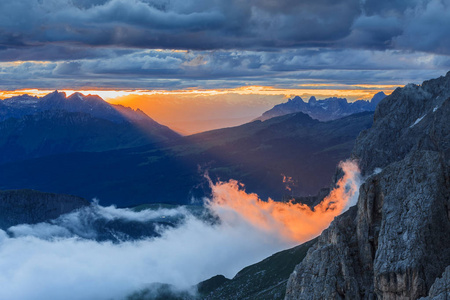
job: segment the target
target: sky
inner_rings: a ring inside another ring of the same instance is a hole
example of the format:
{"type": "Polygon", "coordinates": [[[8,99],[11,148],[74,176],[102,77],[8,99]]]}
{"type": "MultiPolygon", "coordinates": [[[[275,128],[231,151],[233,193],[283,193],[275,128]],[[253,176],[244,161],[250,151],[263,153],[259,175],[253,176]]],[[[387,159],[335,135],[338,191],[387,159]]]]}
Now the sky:
{"type": "Polygon", "coordinates": [[[450,0],[444,0],[303,0],[38,0],[0,1],[0,88],[3,98],[19,90],[51,91],[56,89],[84,91],[93,90],[109,99],[131,94],[163,92],[199,92],[209,96],[212,91],[234,93],[248,87],[261,90],[278,90],[279,100],[295,94],[304,95],[306,90],[313,90],[319,97],[333,91],[334,95],[347,96],[356,100],[355,91],[361,91],[361,98],[382,90],[388,93],[395,87],[444,75],[450,68],[450,0]]]}

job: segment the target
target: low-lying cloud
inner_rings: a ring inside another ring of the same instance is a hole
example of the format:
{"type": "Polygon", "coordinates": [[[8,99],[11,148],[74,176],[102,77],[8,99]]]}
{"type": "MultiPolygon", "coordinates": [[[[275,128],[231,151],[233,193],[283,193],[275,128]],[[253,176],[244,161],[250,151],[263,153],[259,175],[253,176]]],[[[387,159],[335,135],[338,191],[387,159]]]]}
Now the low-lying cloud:
{"type": "Polygon", "coordinates": [[[319,204],[312,209],[305,204],[288,202],[289,203],[277,202],[272,200],[264,201],[260,200],[256,194],[247,194],[244,190],[240,189],[237,181],[231,180],[228,182],[220,182],[211,187],[214,195],[213,200],[207,203],[209,207],[226,221],[231,220],[242,219],[264,232],[269,236],[276,236],[286,241],[295,241],[299,243],[304,242],[316,236],[326,229],[333,219],[351,206],[355,204],[358,196],[358,191],[360,184],[359,169],[356,163],[351,161],[341,162],[340,167],[344,172],[344,176],[339,180],[335,189],[319,204]]]}
{"type": "Polygon", "coordinates": [[[357,194],[359,173],[356,164],[347,161],[340,166],[346,173],[328,198],[313,211],[307,206],[288,203],[263,202],[254,194],[246,194],[235,181],[217,183],[213,188],[213,198],[204,203],[209,212],[206,216],[183,207],[171,209],[146,210],[139,212],[111,207],[92,206],[63,216],[54,221],[33,225],[19,225],[0,232],[0,299],[120,299],[153,283],[164,283],[171,284],[180,289],[191,289],[192,285],[217,274],[233,277],[241,268],[258,261],[277,251],[293,246],[318,235],[333,219],[350,205],[357,194]],[[153,222],[158,224],[155,228],[156,234],[134,239],[98,241],[89,231],[98,220],[146,223],[153,222]],[[160,220],[182,219],[168,226],[160,220]]]}

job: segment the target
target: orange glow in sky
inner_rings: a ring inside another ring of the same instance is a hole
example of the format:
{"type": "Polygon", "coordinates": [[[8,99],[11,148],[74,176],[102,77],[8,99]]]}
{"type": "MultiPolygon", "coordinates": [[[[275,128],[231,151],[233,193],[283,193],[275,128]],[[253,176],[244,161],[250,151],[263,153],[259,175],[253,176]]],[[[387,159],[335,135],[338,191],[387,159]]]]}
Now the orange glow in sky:
{"type": "MultiPolygon", "coordinates": [[[[196,89],[174,90],[106,90],[84,89],[76,90],[64,89],[59,91],[66,92],[68,96],[75,92],[80,92],[86,95],[90,94],[94,94],[98,95],[107,101],[133,95],[137,96],[166,95],[180,95],[203,96],[231,94],[248,95],[252,94],[263,95],[281,95],[285,97],[290,97],[295,95],[304,97],[309,96],[316,96],[317,98],[326,97],[345,97],[350,100],[363,99],[368,99],[376,93],[380,91],[385,91],[385,93],[389,93],[399,86],[393,85],[363,85],[323,84],[299,84],[297,88],[292,88],[288,89],[266,86],[245,86],[236,88],[224,89],[196,89]]],[[[0,99],[26,94],[37,96],[42,96],[52,92],[52,90],[24,89],[23,90],[5,91],[0,91],[0,99]]]]}
{"type": "MultiPolygon", "coordinates": [[[[143,111],[154,120],[175,130],[182,134],[190,134],[215,129],[240,125],[251,121],[275,105],[281,103],[294,96],[301,96],[306,102],[312,95],[321,100],[328,97],[344,97],[351,101],[359,99],[370,99],[376,92],[383,91],[387,94],[391,93],[396,86],[388,85],[353,85],[331,84],[303,84],[293,89],[288,89],[266,86],[246,86],[230,89],[216,89],[154,90],[105,90],[83,89],[77,91],[85,95],[96,94],[112,104],[119,104],[143,111]]],[[[47,90],[28,89],[30,90],[0,91],[0,99],[27,94],[41,97],[53,91],[47,90]]],[[[66,92],[67,96],[72,95],[76,90],[65,89],[60,91],[66,92]]]]}
{"type": "Polygon", "coordinates": [[[358,165],[352,161],[347,161],[340,164],[345,174],[339,181],[336,188],[318,205],[312,210],[306,205],[289,203],[277,202],[270,199],[266,202],[259,199],[258,195],[254,194],[249,194],[242,190],[239,183],[233,180],[226,182],[220,182],[212,186],[213,194],[213,200],[208,203],[212,210],[221,216],[221,220],[235,220],[234,216],[238,215],[254,226],[271,233],[275,232],[281,236],[287,241],[291,241],[301,243],[309,240],[319,235],[323,230],[327,228],[334,218],[342,213],[350,206],[355,204],[360,182],[358,165]]]}

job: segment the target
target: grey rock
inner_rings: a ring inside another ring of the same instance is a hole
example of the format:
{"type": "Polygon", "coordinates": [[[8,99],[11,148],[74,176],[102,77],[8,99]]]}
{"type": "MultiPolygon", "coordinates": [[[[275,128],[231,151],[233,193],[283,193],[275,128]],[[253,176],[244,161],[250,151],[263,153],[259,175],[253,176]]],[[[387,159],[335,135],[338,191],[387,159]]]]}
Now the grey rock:
{"type": "Polygon", "coordinates": [[[361,186],[357,206],[335,219],[327,230],[323,232],[315,246],[311,248],[302,263],[298,265],[288,281],[286,299],[414,299],[429,295],[430,299],[443,299],[449,276],[445,272],[442,279],[437,279],[450,263],[450,165],[449,161],[450,141],[450,72],[444,77],[425,82],[421,86],[409,85],[402,89],[398,89],[390,96],[384,99],[376,109],[373,128],[362,133],[356,142],[352,157],[358,159],[366,180],[361,186]]]}
{"type": "Polygon", "coordinates": [[[358,268],[357,247],[349,246],[357,243],[356,236],[353,234],[355,230],[355,223],[356,209],[353,207],[339,218],[335,219],[330,227],[323,232],[319,238],[317,243],[309,250],[304,260],[295,269],[288,281],[285,299],[357,299],[360,293],[358,278],[354,270],[358,268]]]}
{"type": "Polygon", "coordinates": [[[450,266],[448,266],[445,271],[440,278],[437,278],[435,282],[432,286],[428,297],[421,298],[421,300],[446,300],[450,299],[450,266]]]}
{"type": "Polygon", "coordinates": [[[420,85],[409,84],[403,88],[398,88],[390,95],[382,100],[375,110],[374,123],[371,129],[362,131],[353,150],[352,157],[358,160],[363,175],[372,174],[376,168],[382,168],[393,162],[403,159],[412,150],[431,150],[443,153],[447,162],[450,156],[450,123],[448,118],[450,114],[450,72],[444,77],[427,81],[420,85]]]}

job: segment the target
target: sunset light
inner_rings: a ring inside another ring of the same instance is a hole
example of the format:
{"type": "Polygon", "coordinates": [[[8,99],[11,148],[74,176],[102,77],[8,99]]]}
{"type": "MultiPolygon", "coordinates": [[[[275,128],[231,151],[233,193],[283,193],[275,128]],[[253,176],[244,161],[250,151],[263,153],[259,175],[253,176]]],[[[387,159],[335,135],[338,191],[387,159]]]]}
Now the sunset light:
{"type": "Polygon", "coordinates": [[[0,300],[145,300],[168,299],[198,300],[231,299],[313,300],[336,299],[450,299],[450,183],[450,0],[114,0],[0,0],[0,300]]]}
{"type": "MultiPolygon", "coordinates": [[[[245,95],[263,95],[282,96],[286,98],[294,96],[308,97],[315,96],[319,98],[334,97],[344,97],[350,100],[365,99],[369,99],[377,92],[382,91],[389,93],[399,86],[393,85],[363,85],[321,84],[303,84],[296,88],[287,89],[268,86],[244,86],[230,89],[212,89],[214,90],[189,88],[182,90],[110,90],[94,89],[86,90],[82,89],[78,90],[62,89],[58,91],[64,92],[69,96],[75,92],[79,92],[85,95],[98,95],[108,101],[112,100],[116,102],[118,98],[132,95],[137,96],[168,95],[210,96],[230,94],[245,95]]],[[[45,90],[31,89],[28,90],[0,91],[0,99],[25,94],[36,96],[43,96],[53,91],[51,90],[45,90]]]]}

